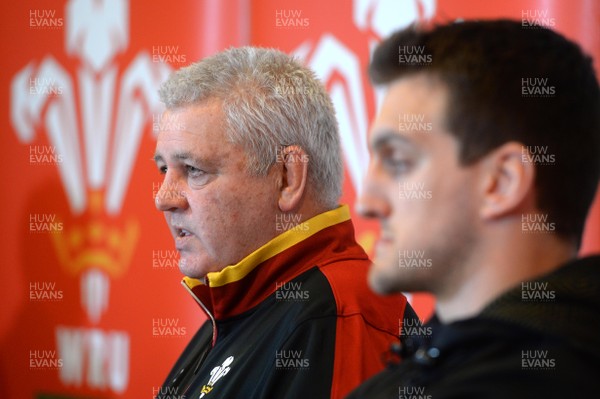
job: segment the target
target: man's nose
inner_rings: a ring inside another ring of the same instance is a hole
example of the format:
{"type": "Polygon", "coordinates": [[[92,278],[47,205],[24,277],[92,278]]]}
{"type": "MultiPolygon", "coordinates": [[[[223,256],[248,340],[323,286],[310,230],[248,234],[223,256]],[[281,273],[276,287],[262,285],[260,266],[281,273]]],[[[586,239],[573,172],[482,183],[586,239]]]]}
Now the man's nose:
{"type": "Polygon", "coordinates": [[[164,212],[187,208],[188,204],[187,199],[187,195],[184,186],[167,172],[158,192],[157,193],[155,199],[155,204],[157,209],[164,212]]]}
{"type": "Polygon", "coordinates": [[[387,217],[391,212],[391,207],[386,194],[389,190],[388,185],[394,183],[384,181],[381,175],[378,171],[375,165],[371,161],[366,175],[363,181],[363,188],[356,201],[355,206],[356,212],[365,218],[377,218],[379,219],[387,217]]]}

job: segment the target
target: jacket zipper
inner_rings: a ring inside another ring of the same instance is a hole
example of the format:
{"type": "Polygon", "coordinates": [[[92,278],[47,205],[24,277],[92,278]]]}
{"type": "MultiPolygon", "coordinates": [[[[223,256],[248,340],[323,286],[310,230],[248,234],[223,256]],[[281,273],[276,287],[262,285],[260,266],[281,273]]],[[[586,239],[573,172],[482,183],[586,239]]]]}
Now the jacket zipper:
{"type": "Polygon", "coordinates": [[[194,299],[200,306],[204,312],[209,318],[211,320],[212,328],[212,343],[211,347],[214,347],[216,343],[217,337],[217,328],[215,319],[211,312],[208,309],[200,299],[196,296],[188,285],[183,281],[181,283],[194,299]]]}

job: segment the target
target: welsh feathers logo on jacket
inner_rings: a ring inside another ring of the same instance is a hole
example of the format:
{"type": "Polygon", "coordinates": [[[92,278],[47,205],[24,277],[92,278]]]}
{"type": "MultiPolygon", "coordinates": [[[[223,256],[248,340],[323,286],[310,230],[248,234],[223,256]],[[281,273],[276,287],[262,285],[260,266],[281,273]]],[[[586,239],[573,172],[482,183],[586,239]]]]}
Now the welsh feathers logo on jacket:
{"type": "Polygon", "coordinates": [[[207,394],[211,392],[213,388],[215,383],[220,379],[229,373],[230,369],[230,365],[234,362],[234,356],[229,356],[223,363],[223,364],[212,369],[210,373],[211,376],[207,384],[202,386],[201,394],[198,398],[203,398],[207,394]]]}

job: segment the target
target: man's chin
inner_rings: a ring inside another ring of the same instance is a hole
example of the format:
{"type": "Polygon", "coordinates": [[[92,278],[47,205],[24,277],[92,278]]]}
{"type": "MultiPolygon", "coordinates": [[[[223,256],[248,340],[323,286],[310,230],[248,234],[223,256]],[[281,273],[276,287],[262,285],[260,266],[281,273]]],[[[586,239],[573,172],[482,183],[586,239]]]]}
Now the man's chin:
{"type": "Polygon", "coordinates": [[[208,267],[202,264],[201,260],[188,257],[181,257],[179,260],[179,269],[182,274],[188,277],[196,279],[202,279],[211,271],[208,267]]]}
{"type": "Polygon", "coordinates": [[[374,293],[381,295],[387,295],[401,291],[395,285],[395,277],[388,274],[385,270],[385,266],[374,264],[370,267],[368,275],[368,280],[369,286],[374,293]]]}

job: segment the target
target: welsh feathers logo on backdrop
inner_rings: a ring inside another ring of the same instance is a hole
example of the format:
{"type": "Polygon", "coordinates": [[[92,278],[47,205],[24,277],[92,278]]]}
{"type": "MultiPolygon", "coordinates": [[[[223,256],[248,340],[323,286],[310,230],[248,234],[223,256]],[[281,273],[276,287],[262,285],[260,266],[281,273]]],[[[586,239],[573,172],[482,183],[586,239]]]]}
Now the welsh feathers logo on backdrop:
{"type": "MultiPolygon", "coordinates": [[[[368,118],[365,97],[362,65],[359,56],[343,43],[343,39],[325,31],[316,44],[306,41],[299,45],[293,52],[297,56],[316,72],[326,87],[334,104],[340,129],[344,156],[349,175],[357,192],[361,192],[363,175],[367,168],[369,157],[365,146],[368,127],[368,118]]],[[[353,25],[369,37],[369,46],[372,50],[377,43],[397,29],[407,26],[416,21],[429,20],[435,15],[436,0],[411,0],[400,2],[396,0],[354,0],[352,4],[353,25]]],[[[383,92],[376,92],[379,101],[383,92]]]]}
{"type": "MultiPolygon", "coordinates": [[[[129,65],[121,66],[115,62],[116,55],[127,50],[129,42],[129,3],[124,0],[69,0],[66,6],[64,22],[65,35],[64,50],[73,61],[70,69],[59,64],[51,54],[42,55],[39,61],[33,60],[16,74],[11,83],[11,122],[21,143],[29,145],[35,161],[56,165],[68,201],[70,215],[56,215],[55,223],[61,227],[60,234],[48,234],[65,274],[80,279],[80,301],[89,323],[96,326],[110,305],[110,282],[124,273],[128,268],[139,237],[139,220],[119,218],[141,139],[151,115],[161,111],[156,89],[170,72],[170,66],[153,61],[147,52],[141,50],[129,65]],[[42,132],[46,132],[48,145],[36,145],[42,132]]],[[[130,340],[128,332],[73,326],[55,326],[55,339],[58,353],[64,364],[59,370],[60,379],[65,386],[79,387],[84,384],[91,388],[122,392],[128,387],[130,340]]]]}

